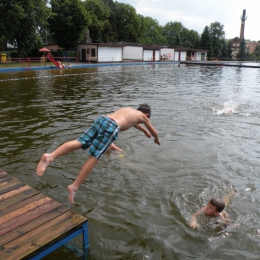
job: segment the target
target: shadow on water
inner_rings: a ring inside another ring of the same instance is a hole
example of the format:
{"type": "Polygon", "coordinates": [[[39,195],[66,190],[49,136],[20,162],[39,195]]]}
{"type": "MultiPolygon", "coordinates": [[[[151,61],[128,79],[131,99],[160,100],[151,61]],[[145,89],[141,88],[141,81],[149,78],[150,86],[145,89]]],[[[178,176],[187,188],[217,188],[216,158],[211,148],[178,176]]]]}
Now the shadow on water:
{"type": "MultiPolygon", "coordinates": [[[[42,153],[52,151],[65,141],[72,140],[81,135],[99,114],[107,114],[123,106],[137,107],[140,103],[149,103],[152,108],[151,121],[159,133],[162,146],[158,146],[135,129],[120,133],[116,144],[127,152],[128,157],[121,158],[115,152],[104,155],[89,177],[80,188],[71,209],[89,218],[90,259],[257,259],[260,253],[259,246],[260,238],[258,205],[260,200],[259,191],[259,142],[260,138],[259,123],[260,114],[259,101],[260,72],[255,69],[244,68],[173,65],[152,65],[154,66],[108,67],[102,68],[41,71],[29,71],[6,74],[0,74],[0,110],[1,127],[0,138],[0,168],[68,207],[66,188],[74,179],[88,156],[86,152],[79,150],[66,155],[52,163],[42,178],[35,177],[35,169],[42,153]],[[191,229],[188,224],[193,213],[207,203],[211,197],[223,198],[231,189],[236,191],[226,210],[230,216],[232,224],[227,226],[215,219],[202,218],[200,229],[191,229]]],[[[62,247],[44,259],[78,259],[75,254],[62,247]]],[[[75,241],[80,247],[81,237],[75,241]]]]}

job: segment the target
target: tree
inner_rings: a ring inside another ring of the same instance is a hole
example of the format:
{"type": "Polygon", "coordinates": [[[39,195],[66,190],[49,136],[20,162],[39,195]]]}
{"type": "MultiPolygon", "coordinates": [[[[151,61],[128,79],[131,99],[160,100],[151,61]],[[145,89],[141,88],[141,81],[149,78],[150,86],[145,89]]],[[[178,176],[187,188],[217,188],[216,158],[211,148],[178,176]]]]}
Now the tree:
{"type": "Polygon", "coordinates": [[[163,28],[159,25],[158,21],[150,17],[145,17],[141,15],[139,15],[139,16],[141,23],[141,35],[139,41],[143,44],[166,44],[167,42],[166,38],[162,35],[163,28]]]}
{"type": "Polygon", "coordinates": [[[201,37],[199,47],[202,49],[209,50],[208,55],[206,56],[211,57],[212,57],[212,41],[209,28],[207,25],[204,29],[202,35],[201,33],[201,37]]]}
{"type": "Polygon", "coordinates": [[[224,25],[222,25],[218,22],[213,22],[215,23],[211,23],[209,30],[210,32],[212,44],[212,53],[214,57],[218,57],[221,56],[221,52],[223,47],[222,40],[224,37],[225,39],[224,25]]]}
{"type": "Polygon", "coordinates": [[[190,30],[184,27],[183,28],[180,33],[181,44],[179,45],[178,45],[178,41],[175,42],[176,46],[182,46],[185,47],[190,48],[194,48],[198,47],[199,40],[199,36],[198,32],[194,31],[195,30],[190,30]]]}
{"type": "Polygon", "coordinates": [[[232,51],[233,53],[232,46],[232,40],[229,40],[227,46],[228,46],[227,49],[227,58],[231,59],[232,57],[232,51]]]}
{"type": "Polygon", "coordinates": [[[259,61],[260,59],[260,44],[258,41],[258,44],[257,44],[255,49],[253,53],[250,55],[252,59],[257,60],[259,61]]]}
{"type": "Polygon", "coordinates": [[[141,35],[141,23],[140,18],[137,14],[135,8],[134,8],[128,4],[118,3],[120,2],[115,2],[117,7],[117,13],[116,11],[117,19],[117,29],[118,41],[138,42],[141,35]]]}
{"type": "Polygon", "coordinates": [[[223,49],[222,47],[221,57],[226,58],[228,58],[227,45],[226,40],[224,39],[220,40],[222,41],[223,49]]]}
{"type": "Polygon", "coordinates": [[[184,27],[183,26],[180,22],[168,22],[164,27],[163,31],[163,35],[166,37],[168,44],[168,45],[172,46],[176,46],[179,41],[178,38],[180,35],[181,37],[181,31],[182,31],[184,27]],[[179,36],[178,35],[179,33],[179,36]]]}
{"type": "Polygon", "coordinates": [[[117,17],[118,9],[116,3],[112,0],[101,0],[105,5],[105,6],[110,12],[109,22],[110,24],[110,28],[106,33],[106,35],[107,41],[111,41],[113,42],[118,41],[117,25],[118,21],[117,17]]]}
{"type": "Polygon", "coordinates": [[[246,44],[245,39],[241,39],[239,47],[239,50],[236,57],[239,58],[247,58],[248,56],[246,48],[246,44]]]}
{"type": "Polygon", "coordinates": [[[50,2],[52,10],[52,14],[48,20],[50,28],[50,31],[53,35],[56,44],[65,49],[68,50],[76,47],[79,42],[84,38],[84,33],[86,29],[89,25],[91,21],[89,15],[84,7],[83,3],[79,0],[51,0],[50,2]]]}
{"type": "Polygon", "coordinates": [[[33,49],[41,45],[40,32],[42,27],[46,26],[46,20],[49,14],[49,9],[47,6],[47,0],[2,0],[0,6],[0,24],[1,34],[0,38],[5,39],[10,43],[16,45],[20,56],[24,55],[29,52],[33,49]]]}
{"type": "Polygon", "coordinates": [[[83,3],[86,9],[89,14],[91,21],[91,22],[88,28],[93,42],[106,42],[110,40],[109,34],[111,31],[111,26],[109,21],[110,13],[110,9],[106,7],[104,2],[100,0],[87,0],[83,3]]]}

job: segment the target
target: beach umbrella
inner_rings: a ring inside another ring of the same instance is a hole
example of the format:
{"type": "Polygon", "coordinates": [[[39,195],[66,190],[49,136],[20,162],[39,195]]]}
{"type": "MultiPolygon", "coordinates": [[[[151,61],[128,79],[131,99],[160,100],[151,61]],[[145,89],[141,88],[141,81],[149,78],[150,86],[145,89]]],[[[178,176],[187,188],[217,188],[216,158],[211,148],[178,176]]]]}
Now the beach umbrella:
{"type": "Polygon", "coordinates": [[[44,48],[39,49],[40,52],[50,52],[50,50],[44,47],[44,48]]]}

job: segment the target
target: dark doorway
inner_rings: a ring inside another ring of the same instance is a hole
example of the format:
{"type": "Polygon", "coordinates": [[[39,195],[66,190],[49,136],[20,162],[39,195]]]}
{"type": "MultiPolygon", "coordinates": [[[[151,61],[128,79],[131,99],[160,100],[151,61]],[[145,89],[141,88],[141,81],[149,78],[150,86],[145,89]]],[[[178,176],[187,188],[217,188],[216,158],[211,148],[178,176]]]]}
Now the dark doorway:
{"type": "Polygon", "coordinates": [[[86,51],[87,50],[83,49],[81,51],[82,56],[82,60],[81,61],[85,62],[86,60],[86,51]]]}

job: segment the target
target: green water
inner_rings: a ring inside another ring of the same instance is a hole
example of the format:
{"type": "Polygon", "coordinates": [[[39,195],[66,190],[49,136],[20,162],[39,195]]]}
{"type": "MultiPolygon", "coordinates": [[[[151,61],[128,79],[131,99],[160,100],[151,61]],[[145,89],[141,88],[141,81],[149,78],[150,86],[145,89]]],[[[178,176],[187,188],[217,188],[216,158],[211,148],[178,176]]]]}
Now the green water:
{"type": "MultiPolygon", "coordinates": [[[[42,178],[36,177],[35,170],[42,153],[50,152],[66,141],[75,139],[82,134],[97,116],[107,114],[123,106],[137,107],[140,103],[148,103],[152,108],[151,122],[159,133],[161,145],[159,146],[135,129],[120,133],[116,145],[125,150],[128,156],[121,159],[116,152],[104,155],[89,177],[82,185],[76,196],[74,205],[70,209],[89,218],[89,233],[90,251],[88,259],[234,259],[258,259],[260,252],[259,247],[260,237],[258,204],[260,200],[259,189],[259,120],[260,116],[259,99],[260,72],[256,69],[224,67],[161,65],[147,66],[104,67],[103,68],[41,71],[27,71],[0,75],[0,116],[1,122],[0,141],[0,168],[55,200],[69,207],[66,188],[75,178],[88,155],[86,151],[79,150],[59,158],[50,165],[42,178]],[[193,230],[187,224],[193,212],[205,205],[212,196],[222,198],[231,190],[236,190],[235,195],[226,209],[232,221],[232,225],[227,226],[212,219],[201,219],[201,228],[193,230]],[[225,115],[226,109],[232,109],[233,113],[225,115]]],[[[75,254],[62,247],[44,259],[79,259],[75,254]]],[[[81,238],[76,238],[75,243],[81,248],[81,238]]]]}

